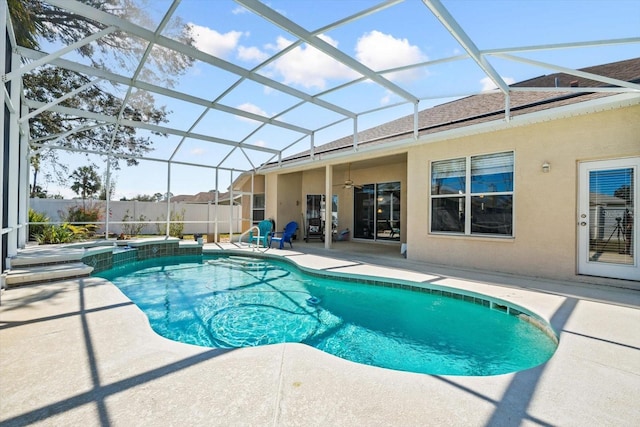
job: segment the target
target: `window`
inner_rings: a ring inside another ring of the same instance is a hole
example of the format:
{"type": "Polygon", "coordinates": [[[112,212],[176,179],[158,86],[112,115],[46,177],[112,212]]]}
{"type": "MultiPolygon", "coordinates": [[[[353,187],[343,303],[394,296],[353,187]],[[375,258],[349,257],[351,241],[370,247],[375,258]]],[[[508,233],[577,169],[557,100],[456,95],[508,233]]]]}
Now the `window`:
{"type": "Polygon", "coordinates": [[[254,194],[253,197],[252,218],[254,225],[265,219],[265,194],[254,194]]]}
{"type": "Polygon", "coordinates": [[[441,232],[477,235],[512,235],[513,187],[513,172],[514,156],[513,152],[500,153],[432,162],[431,167],[431,232],[441,232]]]}

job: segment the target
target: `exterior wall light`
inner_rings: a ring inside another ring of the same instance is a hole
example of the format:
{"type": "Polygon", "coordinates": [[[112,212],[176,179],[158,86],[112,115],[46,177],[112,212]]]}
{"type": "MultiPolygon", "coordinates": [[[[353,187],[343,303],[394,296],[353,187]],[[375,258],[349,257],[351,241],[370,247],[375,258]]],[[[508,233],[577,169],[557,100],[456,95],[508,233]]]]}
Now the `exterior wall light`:
{"type": "Polygon", "coordinates": [[[542,172],[544,173],[548,173],[550,170],[550,163],[546,161],[542,164],[542,172]]]}

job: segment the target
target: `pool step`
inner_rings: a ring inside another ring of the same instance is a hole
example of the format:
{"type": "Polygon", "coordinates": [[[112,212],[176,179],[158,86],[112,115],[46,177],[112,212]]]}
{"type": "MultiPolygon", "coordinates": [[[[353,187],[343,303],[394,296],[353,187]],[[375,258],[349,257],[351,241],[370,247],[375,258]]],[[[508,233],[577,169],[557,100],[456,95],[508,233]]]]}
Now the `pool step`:
{"type": "Polygon", "coordinates": [[[277,267],[259,258],[239,257],[227,257],[208,261],[209,264],[236,269],[251,271],[263,271],[276,269],[277,267]]]}
{"type": "Polygon", "coordinates": [[[59,245],[44,245],[31,247],[20,251],[18,255],[10,259],[10,268],[21,268],[54,264],[74,262],[80,262],[86,251],[82,248],[65,248],[61,251],[59,245]]]}
{"type": "Polygon", "coordinates": [[[50,264],[43,265],[22,267],[13,265],[11,269],[6,272],[6,279],[5,283],[8,288],[29,284],[47,281],[61,280],[66,279],[89,276],[94,268],[81,262],[67,262],[62,264],[50,264]]]}

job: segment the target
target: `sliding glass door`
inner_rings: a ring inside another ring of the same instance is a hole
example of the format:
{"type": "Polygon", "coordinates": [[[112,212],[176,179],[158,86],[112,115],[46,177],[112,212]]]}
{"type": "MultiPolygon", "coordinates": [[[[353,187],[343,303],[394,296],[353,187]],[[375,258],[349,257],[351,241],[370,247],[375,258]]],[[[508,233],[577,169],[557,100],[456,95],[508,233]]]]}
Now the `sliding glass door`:
{"type": "Polygon", "coordinates": [[[354,186],[354,237],[356,238],[373,239],[375,235],[374,225],[375,221],[375,184],[368,184],[358,188],[354,186]]]}
{"type": "Polygon", "coordinates": [[[354,188],[354,237],[358,238],[375,240],[400,241],[400,213],[400,182],[391,182],[389,183],[367,184],[358,188],[354,188]]]}

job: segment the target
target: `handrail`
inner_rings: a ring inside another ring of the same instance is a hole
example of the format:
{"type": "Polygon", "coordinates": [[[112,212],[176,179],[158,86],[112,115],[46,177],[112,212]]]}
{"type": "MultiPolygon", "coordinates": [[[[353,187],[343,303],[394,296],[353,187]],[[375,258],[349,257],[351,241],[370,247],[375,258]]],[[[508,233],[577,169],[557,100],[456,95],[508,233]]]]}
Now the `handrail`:
{"type": "MultiPolygon", "coordinates": [[[[258,242],[260,241],[260,236],[261,238],[259,226],[254,225],[240,235],[238,239],[238,243],[242,243],[242,238],[247,234],[253,231],[254,229],[257,230],[258,242]]],[[[253,243],[251,238],[249,242],[249,247],[253,248],[253,250],[259,248],[259,244],[257,242],[256,244],[255,248],[253,247],[253,243]]],[[[264,249],[268,249],[268,247],[264,249]]]]}
{"type": "Polygon", "coordinates": [[[258,228],[255,224],[254,226],[252,226],[240,235],[238,239],[238,243],[241,243],[242,241],[242,237],[249,233],[250,232],[254,229],[258,230],[258,236],[260,232],[259,227],[258,228]]]}

